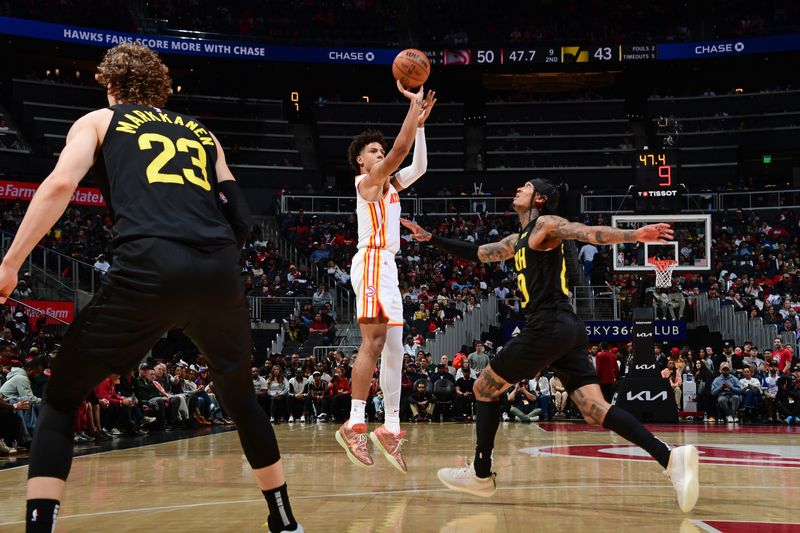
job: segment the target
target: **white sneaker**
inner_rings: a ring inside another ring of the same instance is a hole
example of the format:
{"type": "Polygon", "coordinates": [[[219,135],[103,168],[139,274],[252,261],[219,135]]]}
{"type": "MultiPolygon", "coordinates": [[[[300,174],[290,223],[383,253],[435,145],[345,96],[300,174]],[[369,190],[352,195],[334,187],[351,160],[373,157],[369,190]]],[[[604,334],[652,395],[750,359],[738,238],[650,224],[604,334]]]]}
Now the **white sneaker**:
{"type": "MultiPolygon", "coordinates": [[[[304,533],[304,530],[301,524],[298,523],[296,528],[291,530],[286,530],[284,529],[279,532],[281,533],[304,533]]],[[[272,533],[272,530],[269,530],[268,525],[266,522],[262,527],[266,529],[271,533],[272,533]]]]}
{"type": "Polygon", "coordinates": [[[439,470],[437,475],[439,479],[444,485],[453,490],[470,494],[481,497],[488,497],[493,496],[496,490],[495,473],[493,473],[487,478],[479,478],[475,473],[474,466],[470,463],[468,466],[457,468],[444,468],[439,470]]]}
{"type": "Polygon", "coordinates": [[[294,423],[294,417],[290,416],[288,420],[288,423],[294,423]]]}
{"type": "Polygon", "coordinates": [[[304,415],[303,414],[300,418],[300,423],[305,423],[306,421],[306,419],[304,415]]]}
{"type": "Polygon", "coordinates": [[[532,422],[537,422],[541,419],[540,418],[539,416],[534,416],[530,418],[531,423],[532,422]]]}
{"type": "Polygon", "coordinates": [[[505,422],[509,421],[509,415],[505,412],[503,412],[502,415],[502,421],[505,422]]]}
{"type": "Polygon", "coordinates": [[[728,423],[732,423],[734,421],[734,417],[732,416],[727,416],[727,421],[728,423]]]}
{"type": "Polygon", "coordinates": [[[733,422],[735,423],[739,423],[739,418],[737,417],[733,417],[733,422]]]}
{"type": "Polygon", "coordinates": [[[667,468],[664,472],[670,479],[677,493],[678,501],[680,509],[684,512],[690,512],[696,505],[699,495],[699,459],[697,447],[690,445],[676,447],[671,450],[669,462],[667,468]]]}
{"type": "Polygon", "coordinates": [[[143,416],[143,420],[145,424],[150,424],[156,421],[157,420],[155,417],[143,416]]]}

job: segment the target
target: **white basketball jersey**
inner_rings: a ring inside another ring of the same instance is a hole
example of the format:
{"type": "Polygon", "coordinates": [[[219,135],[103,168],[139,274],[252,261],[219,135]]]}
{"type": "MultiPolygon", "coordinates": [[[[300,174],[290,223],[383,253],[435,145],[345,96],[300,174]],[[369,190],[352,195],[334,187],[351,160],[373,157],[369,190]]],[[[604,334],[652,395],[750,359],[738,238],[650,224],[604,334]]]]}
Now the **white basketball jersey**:
{"type": "Polygon", "coordinates": [[[390,182],[388,190],[378,202],[367,202],[361,195],[358,188],[359,185],[367,175],[365,174],[355,177],[356,197],[356,209],[358,228],[358,249],[375,248],[388,251],[393,254],[397,254],[400,246],[400,222],[401,210],[399,194],[390,182]]]}

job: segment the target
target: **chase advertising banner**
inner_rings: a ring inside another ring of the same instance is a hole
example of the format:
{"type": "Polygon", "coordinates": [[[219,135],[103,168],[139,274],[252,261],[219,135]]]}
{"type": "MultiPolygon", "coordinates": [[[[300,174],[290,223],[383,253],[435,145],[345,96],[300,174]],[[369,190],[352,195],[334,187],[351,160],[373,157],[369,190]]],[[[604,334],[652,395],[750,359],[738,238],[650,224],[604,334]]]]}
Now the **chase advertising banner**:
{"type": "MultiPolygon", "coordinates": [[[[607,341],[612,342],[628,342],[632,340],[633,332],[633,326],[631,321],[590,321],[584,321],[589,342],[607,341]]],[[[687,325],[685,321],[655,321],[655,340],[659,342],[672,342],[687,340],[687,325]]],[[[526,325],[524,321],[505,321],[503,327],[504,341],[507,341],[526,325]]]]}
{"type": "Polygon", "coordinates": [[[0,17],[0,33],[10,35],[110,48],[124,42],[142,44],[158,52],[165,53],[236,59],[245,59],[278,62],[364,64],[390,65],[400,50],[377,48],[339,48],[266,45],[253,42],[220,41],[218,40],[137,34],[56,24],[9,17],[0,17]]]}
{"type": "Polygon", "coordinates": [[[792,51],[800,49],[800,34],[789,34],[743,39],[736,39],[713,41],[658,44],[657,60],[695,59],[700,58],[745,55],[792,51]]]}

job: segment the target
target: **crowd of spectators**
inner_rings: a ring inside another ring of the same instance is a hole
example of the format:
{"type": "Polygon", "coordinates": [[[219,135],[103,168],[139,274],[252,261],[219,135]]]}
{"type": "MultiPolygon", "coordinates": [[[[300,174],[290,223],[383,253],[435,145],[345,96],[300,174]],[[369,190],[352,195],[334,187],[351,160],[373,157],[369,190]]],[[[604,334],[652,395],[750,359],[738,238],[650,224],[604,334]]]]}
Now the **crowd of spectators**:
{"type": "MultiPolygon", "coordinates": [[[[707,422],[727,423],[775,423],[798,424],[800,420],[800,361],[794,344],[784,344],[780,337],[775,337],[770,346],[757,347],[747,340],[740,346],[730,342],[725,342],[721,353],[716,353],[712,346],[693,348],[687,345],[681,347],[656,344],[654,358],[663,379],[669,382],[677,408],[688,418],[700,417],[707,422]]],[[[590,346],[587,356],[595,366],[606,397],[609,401],[632,362],[631,344],[621,348],[602,343],[598,346],[590,346]],[[604,364],[609,359],[610,365],[604,364]]]]}
{"type": "MultiPolygon", "coordinates": [[[[481,300],[492,291],[503,300],[503,316],[518,311],[512,268],[504,263],[485,264],[448,257],[433,246],[413,242],[406,234],[401,240],[401,252],[397,257],[399,282],[406,324],[406,333],[432,335],[469,309],[480,306],[481,300]]],[[[330,217],[308,216],[302,211],[284,214],[280,219],[282,234],[317,265],[333,277],[341,287],[349,290],[349,274],[351,261],[356,249],[356,218],[351,214],[330,217]]],[[[517,218],[507,216],[468,216],[457,215],[445,217],[418,217],[417,221],[438,234],[482,244],[499,240],[516,230],[517,218]]]]}
{"type": "MultiPolygon", "coordinates": [[[[313,354],[303,358],[296,352],[287,360],[279,354],[273,354],[261,365],[252,367],[253,384],[262,407],[274,423],[343,422],[349,414],[351,389],[351,372],[357,353],[348,356],[342,350],[330,350],[318,360],[313,354]]],[[[452,358],[442,354],[435,363],[432,354],[423,351],[421,339],[410,336],[406,339],[401,387],[401,420],[412,422],[451,421],[473,422],[475,410],[474,382],[495,355],[492,342],[478,340],[471,346],[464,345],[452,358]]],[[[515,419],[525,422],[567,416],[567,400],[565,390],[559,379],[551,375],[536,375],[536,378],[513,385],[502,397],[504,421],[515,419]]],[[[384,420],[383,395],[379,383],[379,368],[374,368],[366,410],[368,421],[384,420]]]]}

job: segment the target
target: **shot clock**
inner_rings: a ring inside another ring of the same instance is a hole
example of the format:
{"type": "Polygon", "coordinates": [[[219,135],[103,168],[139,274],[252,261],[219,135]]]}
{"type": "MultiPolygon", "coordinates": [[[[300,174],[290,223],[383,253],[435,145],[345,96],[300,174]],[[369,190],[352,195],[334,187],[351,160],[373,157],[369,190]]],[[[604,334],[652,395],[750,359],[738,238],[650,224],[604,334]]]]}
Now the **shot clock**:
{"type": "Polygon", "coordinates": [[[682,206],[681,188],[679,184],[679,166],[677,150],[645,150],[638,153],[634,158],[635,180],[634,196],[636,213],[644,214],[673,213],[680,213],[682,206]]]}

